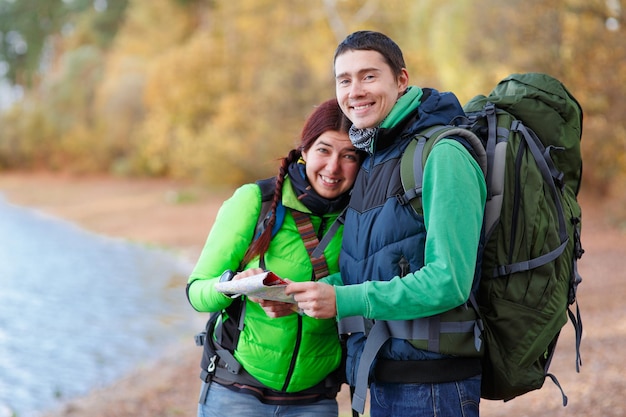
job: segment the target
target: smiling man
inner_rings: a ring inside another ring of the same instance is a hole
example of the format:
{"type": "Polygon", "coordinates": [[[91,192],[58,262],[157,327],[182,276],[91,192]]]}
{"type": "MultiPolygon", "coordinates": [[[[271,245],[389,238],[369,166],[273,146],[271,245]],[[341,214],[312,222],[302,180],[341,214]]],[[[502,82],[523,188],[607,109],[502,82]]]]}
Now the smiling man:
{"type": "Polygon", "coordinates": [[[337,47],[334,58],[337,98],[341,108],[352,122],[350,138],[355,147],[368,153],[357,177],[346,214],[339,273],[317,282],[292,283],[287,288],[306,315],[318,318],[338,317],[341,331],[348,335],[347,379],[355,389],[352,408],[363,413],[368,383],[371,396],[371,416],[436,416],[440,417],[479,416],[480,384],[480,352],[477,348],[474,329],[476,317],[468,302],[476,265],[487,188],[481,169],[468,150],[470,146],[460,138],[443,139],[433,147],[424,169],[422,202],[423,216],[416,215],[411,206],[397,197],[404,194],[400,173],[401,156],[413,138],[429,127],[448,124],[465,113],[454,94],[411,85],[401,49],[388,37],[378,32],[360,31],[350,35],[337,47]]]}

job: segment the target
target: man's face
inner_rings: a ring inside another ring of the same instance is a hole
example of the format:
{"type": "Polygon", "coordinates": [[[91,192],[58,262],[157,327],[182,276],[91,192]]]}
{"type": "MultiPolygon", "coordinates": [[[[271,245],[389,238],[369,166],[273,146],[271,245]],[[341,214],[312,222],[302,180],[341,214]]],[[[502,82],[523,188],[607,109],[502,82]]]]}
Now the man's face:
{"type": "Polygon", "coordinates": [[[350,50],[336,57],[335,61],[336,95],[341,109],[357,128],[370,128],[378,126],[388,115],[398,99],[408,86],[408,74],[404,68],[399,77],[395,77],[390,67],[379,52],[368,50],[350,50]]]}

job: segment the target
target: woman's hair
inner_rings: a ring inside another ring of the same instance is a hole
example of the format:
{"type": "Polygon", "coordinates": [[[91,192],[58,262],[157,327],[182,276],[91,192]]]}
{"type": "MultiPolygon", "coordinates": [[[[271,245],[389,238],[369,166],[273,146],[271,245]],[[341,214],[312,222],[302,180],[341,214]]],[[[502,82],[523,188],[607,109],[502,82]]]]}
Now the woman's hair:
{"type": "Polygon", "coordinates": [[[348,134],[351,123],[341,110],[335,97],[334,98],[324,102],[315,108],[313,112],[307,119],[303,127],[300,137],[300,142],[297,148],[290,151],[286,157],[282,158],[278,173],[276,177],[276,185],[270,211],[270,216],[263,232],[250,246],[247,251],[242,262],[242,266],[245,265],[257,255],[261,256],[264,255],[268,248],[272,237],[272,230],[276,221],[276,209],[279,203],[282,199],[282,189],[285,177],[291,164],[298,161],[301,156],[303,151],[308,151],[322,134],[328,131],[336,131],[348,134]]]}
{"type": "Polygon", "coordinates": [[[394,41],[387,36],[379,32],[369,31],[358,31],[349,35],[340,43],[336,49],[333,61],[334,63],[338,56],[348,51],[363,50],[370,50],[378,52],[382,55],[396,77],[400,75],[402,71],[406,66],[401,49],[394,41]]]}

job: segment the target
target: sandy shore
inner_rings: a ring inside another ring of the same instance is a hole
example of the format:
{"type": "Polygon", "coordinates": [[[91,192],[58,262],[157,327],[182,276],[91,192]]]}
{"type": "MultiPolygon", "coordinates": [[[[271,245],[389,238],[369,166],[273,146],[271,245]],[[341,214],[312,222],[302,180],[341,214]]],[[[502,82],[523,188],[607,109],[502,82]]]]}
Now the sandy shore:
{"type": "MultiPolygon", "coordinates": [[[[569,398],[569,406],[562,408],[559,390],[549,380],[540,390],[506,403],[484,400],[481,406],[483,416],[611,416],[626,416],[623,395],[626,390],[626,363],[620,359],[626,337],[626,327],[621,319],[625,309],[622,300],[626,293],[624,274],[626,263],[626,235],[607,224],[602,207],[589,199],[583,199],[583,243],[586,253],[579,267],[584,280],[579,295],[585,329],[582,352],[584,360],[580,375],[574,372],[573,337],[569,324],[564,330],[552,368],[569,398]]],[[[2,173],[0,177],[0,191],[9,202],[34,208],[71,221],[97,233],[169,248],[194,263],[221,203],[233,190],[211,191],[187,184],[161,180],[129,180],[104,177],[82,178],[55,175],[2,173]]],[[[69,417],[194,416],[199,385],[197,369],[201,351],[190,341],[183,341],[158,362],[141,368],[109,387],[95,391],[87,397],[69,401],[60,408],[47,413],[45,417],[69,417]]],[[[341,416],[350,416],[345,388],[341,395],[341,416]]]]}
{"type": "Polygon", "coordinates": [[[233,190],[210,191],[201,187],[173,181],[145,179],[129,180],[111,177],[74,177],[61,175],[12,173],[1,173],[0,178],[0,192],[4,193],[7,200],[18,205],[28,206],[68,220],[97,233],[165,247],[177,251],[183,256],[195,261],[223,199],[230,195],[233,190]]]}

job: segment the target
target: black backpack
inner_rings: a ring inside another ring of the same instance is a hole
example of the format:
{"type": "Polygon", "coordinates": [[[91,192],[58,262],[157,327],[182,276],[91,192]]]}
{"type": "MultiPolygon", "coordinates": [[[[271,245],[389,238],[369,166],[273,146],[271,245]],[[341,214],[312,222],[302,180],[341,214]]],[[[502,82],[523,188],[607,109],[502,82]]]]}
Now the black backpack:
{"type": "MultiPolygon", "coordinates": [[[[221,311],[211,313],[203,331],[195,335],[196,346],[203,346],[203,353],[201,361],[201,373],[200,378],[207,383],[211,375],[209,371],[214,364],[219,351],[221,356],[228,355],[235,361],[231,354],[236,349],[240,334],[243,328],[243,320],[245,313],[245,303],[242,297],[236,297],[228,307],[221,311]],[[214,333],[217,338],[216,343],[211,339],[214,333]],[[219,323],[218,332],[215,330],[219,323]]],[[[270,212],[276,181],[275,177],[255,181],[261,191],[261,208],[254,234],[254,239],[258,238],[265,228],[270,212]]],[[[272,237],[276,233],[283,221],[285,208],[280,203],[277,208],[276,223],[272,232],[272,237]]]]}

